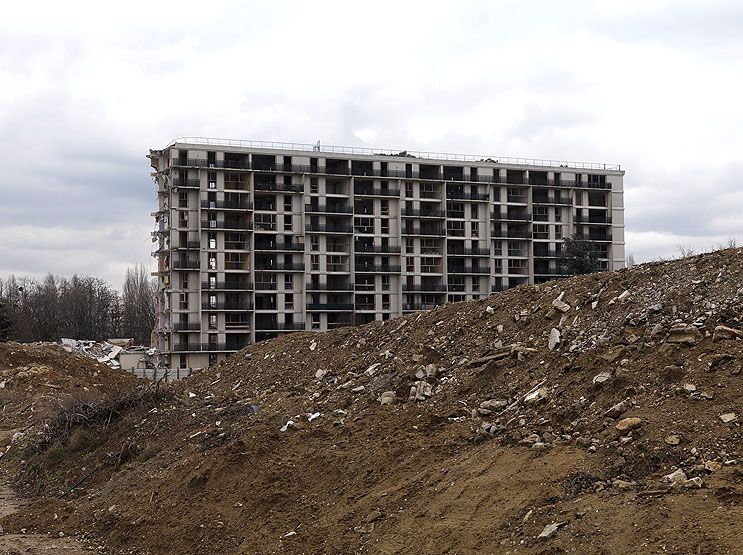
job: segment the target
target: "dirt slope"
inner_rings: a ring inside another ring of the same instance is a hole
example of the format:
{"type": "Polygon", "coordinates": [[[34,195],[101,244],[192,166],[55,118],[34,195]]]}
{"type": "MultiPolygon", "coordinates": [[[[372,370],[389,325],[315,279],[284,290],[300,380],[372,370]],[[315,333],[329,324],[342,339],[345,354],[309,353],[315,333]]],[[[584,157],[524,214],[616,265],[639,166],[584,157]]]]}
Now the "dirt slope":
{"type": "Polygon", "coordinates": [[[16,472],[16,487],[40,497],[31,506],[1,522],[8,531],[33,521],[33,529],[103,539],[111,553],[653,553],[741,553],[741,371],[743,363],[743,265],[743,249],[732,249],[703,256],[513,289],[477,302],[449,304],[430,312],[323,334],[298,333],[252,346],[171,389],[168,396],[126,406],[112,422],[86,425],[87,441],[74,436],[42,449],[29,440],[8,463],[16,472]]]}

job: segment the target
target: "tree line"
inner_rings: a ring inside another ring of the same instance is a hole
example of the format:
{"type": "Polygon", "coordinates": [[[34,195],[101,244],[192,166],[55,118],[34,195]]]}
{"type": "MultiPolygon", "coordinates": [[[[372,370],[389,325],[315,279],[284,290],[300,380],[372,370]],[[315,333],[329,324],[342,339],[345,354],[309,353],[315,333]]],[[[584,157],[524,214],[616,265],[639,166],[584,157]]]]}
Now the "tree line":
{"type": "Polygon", "coordinates": [[[121,293],[100,278],[76,275],[67,277],[49,274],[40,280],[11,275],[5,279],[0,279],[0,340],[13,340],[22,342],[45,341],[57,341],[63,337],[101,341],[114,337],[132,337],[137,344],[149,345],[156,314],[156,287],[143,265],[127,268],[121,293]]]}

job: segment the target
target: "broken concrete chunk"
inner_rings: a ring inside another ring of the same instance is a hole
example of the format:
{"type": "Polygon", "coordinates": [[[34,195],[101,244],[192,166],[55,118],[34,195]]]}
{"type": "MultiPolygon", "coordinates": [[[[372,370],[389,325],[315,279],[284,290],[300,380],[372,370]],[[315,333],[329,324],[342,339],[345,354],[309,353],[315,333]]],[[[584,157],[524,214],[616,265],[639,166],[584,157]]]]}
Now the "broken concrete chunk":
{"type": "Polygon", "coordinates": [[[561,298],[558,298],[552,301],[552,307],[563,313],[565,313],[569,311],[571,307],[569,304],[561,300],[561,298]]]}
{"type": "Polygon", "coordinates": [[[620,431],[627,431],[635,429],[641,426],[642,422],[641,418],[635,417],[631,417],[620,420],[615,426],[615,428],[620,431]]]}
{"type": "Polygon", "coordinates": [[[386,391],[381,394],[380,399],[380,403],[383,405],[389,405],[394,404],[395,398],[395,392],[393,391],[386,391]]]}
{"type": "Polygon", "coordinates": [[[724,423],[729,423],[737,421],[737,417],[736,413],[728,413],[720,415],[720,420],[724,423]]]}
{"type": "Polygon", "coordinates": [[[538,539],[545,540],[551,538],[557,532],[559,528],[566,523],[553,523],[545,526],[542,532],[539,534],[538,539]]]}
{"type": "Polygon", "coordinates": [[[691,325],[682,325],[673,327],[669,331],[669,335],[665,342],[689,345],[694,345],[700,342],[703,337],[697,328],[691,325]]]}
{"type": "Polygon", "coordinates": [[[610,408],[606,411],[605,415],[613,418],[617,418],[622,414],[628,409],[628,405],[626,401],[621,401],[610,408]]]}
{"type": "Polygon", "coordinates": [[[559,330],[555,328],[552,328],[549,335],[548,343],[548,347],[551,351],[558,345],[560,344],[561,339],[559,330]]]}
{"type": "Polygon", "coordinates": [[[672,483],[682,482],[686,482],[688,478],[682,469],[678,469],[673,472],[663,477],[663,481],[672,483]]]}
{"type": "Polygon", "coordinates": [[[713,341],[717,341],[728,340],[739,338],[743,338],[743,330],[740,330],[722,325],[715,326],[713,337],[713,341]]]}
{"type": "Polygon", "coordinates": [[[612,378],[611,377],[612,375],[610,371],[606,370],[598,374],[593,378],[592,383],[595,385],[601,384],[607,381],[612,378]]]}

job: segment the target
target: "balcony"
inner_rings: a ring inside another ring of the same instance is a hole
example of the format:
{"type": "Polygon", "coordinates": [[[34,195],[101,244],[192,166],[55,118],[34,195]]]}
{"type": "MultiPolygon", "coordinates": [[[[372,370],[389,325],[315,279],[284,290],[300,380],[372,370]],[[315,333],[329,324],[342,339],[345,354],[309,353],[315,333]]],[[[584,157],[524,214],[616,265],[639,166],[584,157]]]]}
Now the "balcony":
{"type": "Polygon", "coordinates": [[[344,224],[305,224],[305,231],[324,233],[341,233],[348,234],[353,233],[353,226],[344,224]]]}
{"type": "Polygon", "coordinates": [[[575,214],[573,218],[575,223],[586,224],[594,224],[598,225],[607,224],[611,224],[612,222],[611,216],[607,214],[586,216],[579,213],[575,214]]]}
{"type": "Polygon", "coordinates": [[[520,213],[522,214],[513,213],[491,212],[491,220],[496,221],[530,221],[532,218],[532,214],[528,213],[520,213]]]}
{"type": "Polygon", "coordinates": [[[314,284],[310,282],[305,284],[305,291],[340,291],[345,292],[354,290],[354,285],[350,283],[318,283],[314,284]]]}
{"type": "Polygon", "coordinates": [[[277,243],[263,244],[256,243],[254,251],[304,251],[304,243],[284,242],[275,242],[277,243]]]}
{"type": "Polygon", "coordinates": [[[219,291],[219,290],[228,291],[246,291],[253,290],[254,287],[252,282],[241,282],[233,283],[221,282],[202,282],[201,285],[202,290],[219,291]]]}
{"type": "Polygon", "coordinates": [[[459,249],[451,249],[447,250],[447,256],[458,257],[467,256],[465,257],[476,256],[490,256],[490,249],[484,248],[461,248],[459,249]]]}
{"type": "Polygon", "coordinates": [[[403,235],[430,236],[436,236],[443,237],[447,235],[447,233],[444,228],[436,227],[424,228],[408,226],[404,226],[402,232],[403,235]]]}
{"type": "Polygon", "coordinates": [[[185,244],[174,247],[173,250],[200,250],[200,241],[187,241],[185,244]]]}
{"type": "Polygon", "coordinates": [[[356,187],[354,190],[354,196],[370,196],[393,197],[400,197],[400,189],[365,188],[356,187]]]}
{"type": "Polygon", "coordinates": [[[317,168],[314,169],[307,165],[293,164],[279,164],[259,162],[252,165],[252,168],[257,172],[268,172],[291,173],[307,173],[309,172],[316,173],[317,168]]]}
{"type": "Polygon", "coordinates": [[[254,191],[259,192],[277,192],[300,193],[304,193],[304,187],[302,184],[270,183],[254,183],[254,191]]]}
{"type": "Polygon", "coordinates": [[[447,216],[447,212],[444,210],[425,210],[409,208],[404,208],[402,211],[402,216],[406,217],[423,218],[444,218],[447,216]]]}
{"type": "Polygon", "coordinates": [[[225,331],[249,331],[251,328],[251,322],[247,321],[225,321],[225,331]]]}
{"type": "Polygon", "coordinates": [[[447,288],[446,284],[415,284],[413,285],[403,284],[402,289],[405,292],[446,292],[447,288]]]}
{"type": "Polygon", "coordinates": [[[495,229],[492,233],[492,237],[497,238],[520,239],[531,239],[532,237],[531,232],[515,231],[503,231],[499,229],[495,229]]]}
{"type": "Polygon", "coordinates": [[[258,272],[290,271],[300,271],[304,272],[305,268],[305,262],[291,263],[283,263],[269,264],[261,263],[256,259],[256,266],[255,271],[258,272]]]}
{"type": "Polygon", "coordinates": [[[232,302],[215,302],[217,303],[202,302],[202,310],[209,311],[250,311],[254,310],[254,304],[249,302],[236,303],[232,302]]]}
{"type": "Polygon", "coordinates": [[[305,204],[305,213],[317,213],[340,214],[352,214],[354,210],[350,207],[344,206],[315,205],[310,204],[305,204]]]}
{"type": "MultiPolygon", "coordinates": [[[[419,199],[426,199],[439,201],[443,199],[441,199],[441,193],[437,191],[430,191],[421,190],[419,193],[419,199]]],[[[407,194],[406,197],[409,198],[407,194]]]]}
{"type": "Polygon", "coordinates": [[[253,229],[253,226],[251,222],[222,221],[217,220],[209,220],[205,221],[201,221],[201,229],[211,229],[234,230],[248,231],[253,229]]]}
{"type": "Polygon", "coordinates": [[[572,199],[569,197],[553,197],[553,198],[541,196],[534,196],[532,200],[533,204],[561,205],[572,205],[572,199]]]}
{"type": "Polygon", "coordinates": [[[277,322],[276,323],[270,322],[256,322],[255,327],[256,331],[301,331],[305,330],[305,322],[285,322],[281,323],[277,322]]]}
{"type": "Polygon", "coordinates": [[[385,265],[381,264],[379,265],[355,265],[355,273],[401,273],[401,265],[385,265]]]}
{"type": "Polygon", "coordinates": [[[188,331],[197,332],[201,330],[201,323],[197,322],[175,322],[172,327],[174,331],[181,332],[188,331]]]}
{"type": "MultiPolygon", "coordinates": [[[[277,290],[277,282],[273,281],[268,281],[260,282],[256,281],[255,284],[255,291],[273,291],[277,290]]],[[[276,309],[274,307],[270,309],[276,309]]]]}
{"type": "Polygon", "coordinates": [[[611,233],[607,233],[604,235],[598,234],[594,234],[588,233],[590,234],[580,233],[575,235],[574,238],[580,240],[586,241],[605,242],[611,242],[612,238],[611,233]]]}
{"type": "Polygon", "coordinates": [[[200,179],[188,179],[174,178],[172,181],[172,188],[176,189],[179,188],[185,188],[200,189],[200,179]]]}
{"type": "Polygon", "coordinates": [[[253,210],[253,203],[242,201],[215,201],[201,200],[201,208],[206,209],[211,209],[222,210],[226,209],[231,210],[253,210]]]}
{"type": "Polygon", "coordinates": [[[573,180],[567,180],[559,179],[561,180],[548,179],[547,185],[550,186],[556,187],[571,188],[575,187],[576,182],[573,180]]]}
{"type": "Polygon", "coordinates": [[[239,349],[228,349],[225,343],[203,343],[185,344],[177,343],[173,345],[171,352],[210,352],[231,351],[235,351],[239,349]]]}
{"type": "Polygon", "coordinates": [[[200,261],[188,261],[176,260],[172,262],[172,268],[175,270],[198,270],[200,267],[200,261]]]}
{"type": "Polygon", "coordinates": [[[593,183],[585,181],[576,182],[574,186],[575,188],[588,189],[611,190],[612,188],[611,183],[593,183]]]}
{"type": "Polygon", "coordinates": [[[507,195],[507,203],[518,204],[527,204],[528,202],[528,197],[525,195],[507,195]]]}
{"type": "Polygon", "coordinates": [[[457,274],[490,274],[490,269],[486,267],[466,267],[450,267],[447,269],[448,273],[457,274]]]}
{"type": "Polygon", "coordinates": [[[310,303],[306,305],[307,311],[354,311],[354,303],[310,303]]]}
{"type": "Polygon", "coordinates": [[[369,245],[355,241],[354,245],[354,249],[355,253],[369,253],[392,254],[397,254],[401,253],[401,246],[395,246],[391,245],[385,246],[369,245]]]}
{"type": "Polygon", "coordinates": [[[453,200],[476,201],[489,201],[489,194],[485,193],[467,193],[456,191],[447,191],[446,196],[447,200],[453,200]]]}

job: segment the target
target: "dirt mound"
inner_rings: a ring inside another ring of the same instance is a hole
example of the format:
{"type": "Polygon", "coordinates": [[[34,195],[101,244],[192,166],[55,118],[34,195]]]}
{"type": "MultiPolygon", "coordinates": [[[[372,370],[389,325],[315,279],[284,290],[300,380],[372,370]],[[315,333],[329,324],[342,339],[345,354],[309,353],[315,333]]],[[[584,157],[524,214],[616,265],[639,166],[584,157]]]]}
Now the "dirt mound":
{"type": "Polygon", "coordinates": [[[630,552],[741,553],[737,524],[741,523],[741,377],[743,350],[743,249],[731,249],[702,256],[516,288],[481,301],[449,304],[429,312],[322,334],[298,333],[255,345],[169,389],[171,397],[128,406],[110,426],[90,425],[95,441],[75,448],[76,455],[49,459],[48,449],[36,450],[34,474],[19,465],[18,487],[36,480],[37,502],[2,523],[8,530],[24,526],[103,539],[112,553],[445,553],[626,553],[630,552]],[[104,464],[106,472],[90,472],[104,464]]]}
{"type": "Polygon", "coordinates": [[[0,430],[11,430],[28,427],[51,416],[71,399],[99,400],[110,395],[118,395],[122,390],[140,383],[136,378],[123,372],[111,369],[89,358],[68,353],[58,345],[41,343],[25,344],[7,342],[0,344],[0,412],[2,419],[0,430]]]}

